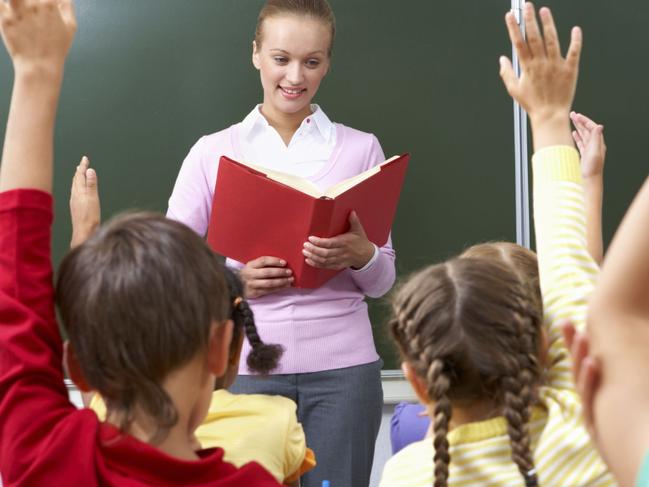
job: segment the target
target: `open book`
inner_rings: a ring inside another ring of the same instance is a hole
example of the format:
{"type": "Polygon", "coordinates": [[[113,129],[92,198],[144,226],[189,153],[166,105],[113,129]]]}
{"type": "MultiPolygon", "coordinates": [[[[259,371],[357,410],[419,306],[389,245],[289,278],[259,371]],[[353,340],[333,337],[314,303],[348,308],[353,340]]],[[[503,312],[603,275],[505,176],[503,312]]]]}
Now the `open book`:
{"type": "Polygon", "coordinates": [[[344,180],[323,192],[312,182],[295,176],[235,161],[224,156],[220,159],[208,232],[208,242],[216,252],[244,263],[262,256],[272,256],[284,259],[293,272],[295,286],[302,288],[317,288],[341,271],[313,268],[306,263],[301,249],[309,236],[330,237],[344,233],[349,229],[348,217],[355,210],[369,239],[379,247],[386,244],[394,217],[409,158],[408,154],[394,157],[354,177],[344,180]]]}

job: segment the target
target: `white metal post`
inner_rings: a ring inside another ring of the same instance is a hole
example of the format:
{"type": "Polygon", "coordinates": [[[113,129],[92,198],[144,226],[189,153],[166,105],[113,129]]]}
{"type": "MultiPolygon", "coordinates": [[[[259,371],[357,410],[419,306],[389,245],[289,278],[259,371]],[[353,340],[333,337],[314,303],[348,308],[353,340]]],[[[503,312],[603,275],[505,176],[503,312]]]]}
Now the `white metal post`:
{"type": "MultiPolygon", "coordinates": [[[[528,154],[527,131],[527,114],[515,100],[513,104],[514,112],[514,135],[515,157],[515,185],[516,191],[515,195],[516,211],[516,243],[530,249],[530,225],[529,192],[528,154]]],[[[525,35],[525,26],[523,20],[523,6],[526,0],[511,0],[511,8],[516,18],[524,37],[525,35]]],[[[520,62],[512,45],[512,57],[513,65],[516,75],[520,77],[520,62]]]]}

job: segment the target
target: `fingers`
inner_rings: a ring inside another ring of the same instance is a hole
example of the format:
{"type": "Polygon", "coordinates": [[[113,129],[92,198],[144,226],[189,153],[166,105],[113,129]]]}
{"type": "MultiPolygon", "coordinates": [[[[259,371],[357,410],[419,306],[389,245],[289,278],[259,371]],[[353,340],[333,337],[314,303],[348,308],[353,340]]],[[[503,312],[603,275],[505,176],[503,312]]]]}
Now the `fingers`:
{"type": "Polygon", "coordinates": [[[539,10],[539,14],[543,27],[543,34],[545,45],[545,50],[549,58],[560,58],[561,56],[560,45],[557,31],[550,9],[544,7],[539,10]]]}
{"type": "Polygon", "coordinates": [[[499,73],[508,92],[513,98],[516,98],[517,91],[518,85],[518,79],[514,71],[511,61],[505,56],[501,56],[499,60],[500,64],[500,73],[499,73]]]}
{"type": "Polygon", "coordinates": [[[350,215],[348,220],[350,224],[349,232],[360,234],[365,236],[365,232],[361,222],[356,212],[352,211],[350,215]]]}
{"type": "Polygon", "coordinates": [[[544,44],[536,17],[534,7],[531,2],[526,2],[524,7],[523,16],[525,24],[527,43],[532,58],[544,57],[546,53],[544,44]]]}
{"type": "Polygon", "coordinates": [[[572,130],[572,135],[573,139],[575,142],[580,153],[582,153],[583,152],[585,147],[584,144],[583,140],[581,136],[577,130],[573,131],[572,130]]]}
{"type": "Polygon", "coordinates": [[[592,357],[586,357],[583,362],[577,382],[577,389],[582,401],[582,408],[584,421],[589,431],[594,435],[594,409],[593,405],[595,394],[599,384],[600,370],[598,362],[592,357]]]}
{"type": "Polygon", "coordinates": [[[520,28],[513,13],[512,12],[508,12],[505,17],[506,24],[511,42],[522,65],[523,65],[530,60],[532,56],[528,47],[528,46],[523,38],[520,28]]]}
{"type": "Polygon", "coordinates": [[[247,266],[254,269],[258,269],[266,267],[284,267],[288,264],[285,260],[275,257],[267,256],[263,256],[247,263],[247,266]]]}
{"type": "Polygon", "coordinates": [[[64,21],[66,25],[72,26],[76,28],[77,23],[75,14],[74,7],[72,0],[59,0],[58,5],[61,16],[64,21]]]}
{"type": "Polygon", "coordinates": [[[578,27],[573,27],[571,34],[571,40],[566,59],[566,61],[572,70],[577,70],[579,65],[581,50],[583,41],[582,38],[582,30],[578,27]]]}

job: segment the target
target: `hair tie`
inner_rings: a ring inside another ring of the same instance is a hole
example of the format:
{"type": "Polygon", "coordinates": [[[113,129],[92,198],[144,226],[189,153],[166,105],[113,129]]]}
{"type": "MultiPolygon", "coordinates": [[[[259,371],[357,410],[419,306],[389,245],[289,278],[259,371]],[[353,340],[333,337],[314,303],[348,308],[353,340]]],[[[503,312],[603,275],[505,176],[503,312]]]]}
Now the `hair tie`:
{"type": "Polygon", "coordinates": [[[537,487],[538,485],[538,481],[537,477],[536,470],[537,469],[533,468],[526,473],[525,477],[525,481],[526,487],[537,487]]]}
{"type": "Polygon", "coordinates": [[[235,298],[233,302],[233,306],[235,309],[239,307],[239,305],[243,302],[243,298],[240,296],[239,296],[235,298]]]}

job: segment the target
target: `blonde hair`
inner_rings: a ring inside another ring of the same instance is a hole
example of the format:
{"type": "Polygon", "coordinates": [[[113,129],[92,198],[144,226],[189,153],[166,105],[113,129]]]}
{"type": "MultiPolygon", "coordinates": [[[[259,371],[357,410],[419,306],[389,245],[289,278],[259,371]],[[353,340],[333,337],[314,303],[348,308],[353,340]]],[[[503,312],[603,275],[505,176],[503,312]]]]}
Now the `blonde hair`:
{"type": "Polygon", "coordinates": [[[255,41],[258,47],[261,47],[263,36],[263,23],[267,18],[284,15],[296,15],[309,17],[313,19],[322,21],[329,27],[331,35],[330,45],[328,51],[328,56],[331,57],[333,49],[333,45],[336,29],[335,17],[331,8],[327,0],[267,0],[259,14],[255,32],[255,41]]]}

